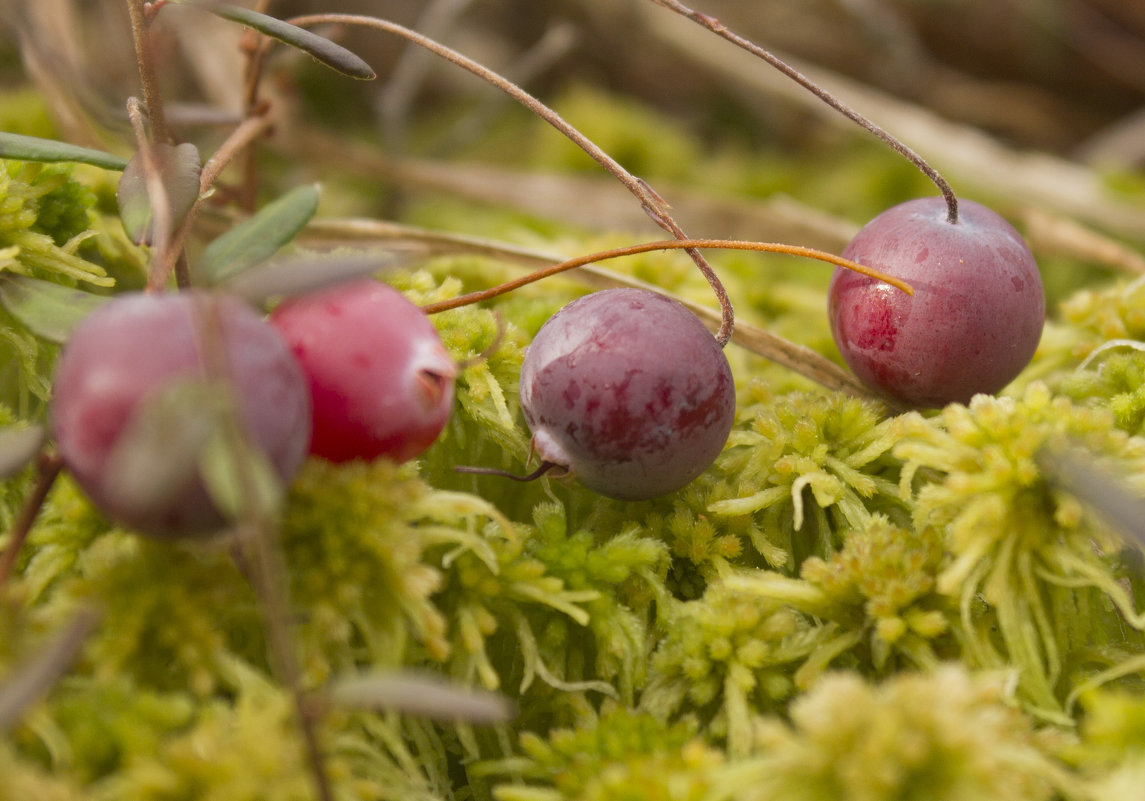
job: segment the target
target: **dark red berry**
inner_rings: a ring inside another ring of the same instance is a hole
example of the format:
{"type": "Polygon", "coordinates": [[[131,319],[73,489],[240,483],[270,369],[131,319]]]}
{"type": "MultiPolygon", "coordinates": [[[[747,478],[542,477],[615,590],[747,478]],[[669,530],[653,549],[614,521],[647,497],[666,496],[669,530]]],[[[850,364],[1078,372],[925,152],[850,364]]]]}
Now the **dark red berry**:
{"type": "Polygon", "coordinates": [[[232,381],[242,424],[254,444],[263,450],[283,482],[288,482],[304,459],[310,428],[310,405],[303,373],[280,336],[256,312],[234,297],[197,292],[159,294],[126,294],[96,309],[75,328],[57,363],[52,400],[52,432],[64,465],[97,506],[116,521],[151,535],[176,537],[213,531],[226,524],[196,472],[189,473],[182,485],[171,490],[162,504],[135,505],[115,491],[118,478],[108,467],[109,457],[143,404],[177,379],[212,376],[206,348],[220,345],[227,377],[232,381]]]}
{"type": "Polygon", "coordinates": [[[314,424],[310,453],[335,462],[386,457],[402,463],[421,454],[435,441],[450,417],[457,368],[428,317],[396,289],[370,278],[343,282],[282,302],[269,318],[287,340],[308,377],[314,409],[314,424]]]}
{"type": "Polygon", "coordinates": [[[905,280],[915,288],[913,296],[849,270],[836,269],[829,290],[829,316],[835,340],[847,364],[864,383],[897,402],[913,407],[940,407],[951,402],[968,402],[976,393],[994,393],[1005,387],[1028,364],[1038,345],[1044,324],[1045,304],[1042,283],[1035,260],[1019,233],[1000,216],[980,204],[961,200],[959,221],[949,223],[947,205],[941,197],[916,199],[891,208],[865,225],[841,255],[905,280]]]}
{"type": "Polygon", "coordinates": [[[659,294],[635,289],[601,290],[570,303],[545,323],[526,352],[520,379],[520,400],[533,436],[533,447],[542,460],[567,468],[582,484],[606,496],[632,500],[652,498],[679,489],[703,472],[721,451],[733,423],[735,408],[734,382],[725,354],[698,318],[679,303],[659,294]]]}

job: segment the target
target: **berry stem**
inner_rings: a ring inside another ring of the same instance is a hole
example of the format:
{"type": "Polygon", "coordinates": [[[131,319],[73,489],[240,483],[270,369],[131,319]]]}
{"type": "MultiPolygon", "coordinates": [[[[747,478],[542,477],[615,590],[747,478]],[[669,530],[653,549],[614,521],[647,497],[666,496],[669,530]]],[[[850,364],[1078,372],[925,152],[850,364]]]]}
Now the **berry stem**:
{"type": "Polygon", "coordinates": [[[172,140],[164,112],[153,55],[149,28],[153,14],[149,14],[144,0],[127,0],[135,49],[147,116],[149,120],[154,141],[166,143],[172,140]]]}
{"type": "MultiPolygon", "coordinates": [[[[303,27],[326,23],[357,25],[372,28],[396,35],[424,48],[479,77],[505,92],[555,128],[583,150],[623,184],[641,203],[646,212],[660,227],[682,241],[688,237],[667,211],[668,205],[646,182],[630,173],[598,146],[547,106],[513,82],[479,63],[415,31],[387,20],[369,16],[346,14],[315,14],[291,18],[289,23],[303,27]]],[[[688,253],[715,293],[721,309],[721,325],[715,337],[724,346],[731,338],[734,325],[734,310],[722,282],[698,250],[692,247],[685,247],[688,253]]]]}
{"type": "Polygon", "coordinates": [[[920,170],[937,186],[947,205],[947,221],[953,224],[958,222],[958,200],[948,182],[915,151],[890,133],[845,104],[797,70],[767,50],[731,31],[716,18],[689,8],[676,0],[650,0],[657,4],[689,19],[719,36],[763,60],[802,86],[829,106],[878,138],[908,160],[920,170]]]}
{"type": "Polygon", "coordinates": [[[775,243],[711,239],[677,239],[637,244],[584,255],[542,268],[526,275],[493,287],[424,306],[423,311],[427,314],[433,314],[487,300],[559,273],[596,262],[659,250],[684,249],[688,251],[705,248],[770,252],[815,259],[846,268],[891,285],[909,294],[913,294],[913,289],[909,284],[875,269],[835,255],[807,247],[775,243]]]}
{"type": "MultiPolygon", "coordinates": [[[[293,698],[307,756],[319,801],[333,801],[333,793],[316,729],[316,709],[309,704],[302,685],[302,671],[291,634],[289,619],[290,597],[287,567],[282,549],[280,532],[271,514],[257,501],[259,490],[255,483],[255,467],[250,450],[240,445],[234,449],[239,496],[242,501],[237,527],[237,552],[249,570],[248,577],[253,586],[267,630],[272,664],[277,674],[293,698]]],[[[198,310],[199,339],[208,376],[233,385],[234,377],[222,336],[223,326],[216,303],[206,302],[198,310]]],[[[235,408],[230,406],[224,422],[229,443],[244,443],[247,435],[235,408]]]]}
{"type": "Polygon", "coordinates": [[[149,276],[148,291],[156,291],[164,286],[171,271],[175,267],[199,210],[224,168],[250,143],[267,132],[272,122],[263,112],[256,116],[244,119],[203,166],[200,175],[200,193],[179,227],[174,231],[166,248],[157,255],[149,276]]]}

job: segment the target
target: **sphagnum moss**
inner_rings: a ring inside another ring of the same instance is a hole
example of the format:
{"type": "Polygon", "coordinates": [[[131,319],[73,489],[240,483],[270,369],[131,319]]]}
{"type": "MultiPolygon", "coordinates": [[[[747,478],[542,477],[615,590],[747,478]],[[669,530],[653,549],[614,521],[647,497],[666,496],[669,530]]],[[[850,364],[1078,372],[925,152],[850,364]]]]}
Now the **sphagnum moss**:
{"type": "Polygon", "coordinates": [[[947,801],[1037,801],[1077,793],[1082,785],[1046,754],[1037,736],[1033,720],[1006,702],[1007,676],[975,676],[956,665],[947,665],[927,674],[901,674],[876,687],[851,673],[832,674],[790,705],[790,719],[764,718],[756,720],[754,757],[730,768],[712,798],[763,801],[798,798],[802,801],[909,801],[941,798],[947,801]]]}
{"type": "Polygon", "coordinates": [[[1116,428],[1109,412],[1074,405],[1066,398],[1054,397],[1043,384],[1032,384],[1021,398],[976,397],[968,407],[953,405],[931,421],[914,414],[907,418],[907,433],[893,452],[904,460],[903,489],[910,492],[914,478],[922,481],[914,496],[915,526],[943,529],[950,558],[937,577],[937,590],[958,601],[965,642],[964,660],[970,665],[987,668],[1018,667],[1021,698],[1030,708],[1051,719],[1068,724],[1061,702],[1085,671],[1083,652],[1109,647],[1140,653],[1145,620],[1119,580],[1121,541],[1082,510],[1077,501],[1049,487],[1036,464],[1039,448],[1068,436],[1114,461],[1139,484],[1145,474],[1145,440],[1132,438],[1116,428]],[[929,470],[935,478],[922,479],[929,470]]]}
{"type": "Polygon", "coordinates": [[[843,396],[797,392],[775,397],[763,383],[753,383],[741,401],[737,424],[716,467],[723,480],[710,492],[708,510],[719,517],[752,517],[751,541],[771,566],[795,573],[804,557],[814,554],[826,558],[840,545],[843,530],[863,526],[872,510],[903,509],[897,496],[895,466],[885,458],[900,436],[896,419],[881,420],[879,405],[843,396]]]}

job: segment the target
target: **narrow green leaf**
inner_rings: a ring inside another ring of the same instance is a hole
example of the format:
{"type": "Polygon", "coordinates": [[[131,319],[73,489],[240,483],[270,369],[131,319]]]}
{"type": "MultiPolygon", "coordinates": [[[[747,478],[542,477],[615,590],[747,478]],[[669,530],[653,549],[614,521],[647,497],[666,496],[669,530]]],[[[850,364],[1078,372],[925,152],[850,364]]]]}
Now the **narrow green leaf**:
{"type": "MultiPolygon", "coordinates": [[[[201,162],[197,148],[189,143],[174,145],[159,143],[152,145],[155,160],[166,195],[172,231],[184,219],[199,195],[201,162]]],[[[150,244],[155,241],[151,200],[147,190],[146,167],[142,152],[137,152],[125,166],[117,190],[117,199],[124,228],[130,238],[137,244],[150,244]]]]}
{"type": "Polygon", "coordinates": [[[321,63],[343,74],[356,79],[371,80],[377,76],[374,70],[357,55],[326,38],[278,19],[244,8],[207,0],[172,0],[176,3],[198,7],[225,19],[239,23],[309,54],[321,63]]]}
{"type": "Polygon", "coordinates": [[[1040,449],[1036,456],[1037,464],[1049,481],[1091,507],[1108,524],[1117,529],[1126,540],[1140,548],[1145,548],[1145,498],[1136,492],[1096,454],[1076,443],[1055,443],[1040,449]]]}
{"type": "Polygon", "coordinates": [[[129,511],[131,516],[145,516],[154,510],[162,509],[183,492],[197,476],[200,457],[213,434],[220,429],[227,397],[217,384],[196,377],[173,380],[145,400],[133,415],[108,457],[104,486],[111,503],[116,509],[129,511]]]}
{"type": "Polygon", "coordinates": [[[0,132],[0,158],[40,162],[77,162],[117,171],[123,170],[127,163],[127,159],[108,153],[52,140],[4,132],[0,132]]]}
{"type": "Polygon", "coordinates": [[[214,240],[205,249],[199,264],[203,277],[209,284],[214,285],[265,261],[293,238],[315,214],[319,200],[318,186],[308,185],[298,187],[267,205],[257,213],[214,240]]]}
{"type": "Polygon", "coordinates": [[[265,519],[276,511],[285,497],[285,489],[268,456],[242,436],[229,436],[225,429],[219,428],[206,444],[199,458],[199,471],[212,501],[225,517],[236,522],[253,515],[265,519]]]}
{"type": "Polygon", "coordinates": [[[73,327],[97,307],[110,300],[110,296],[95,295],[84,291],[67,287],[48,281],[15,274],[0,275],[0,302],[9,313],[35,335],[52,342],[63,344],[67,339],[73,327]]]}
{"type": "Polygon", "coordinates": [[[393,711],[439,720],[478,723],[489,723],[509,720],[514,714],[513,704],[500,694],[458,687],[432,676],[409,673],[382,673],[378,672],[339,678],[327,690],[330,699],[340,705],[356,708],[393,711]]]}
{"type": "Polygon", "coordinates": [[[303,294],[344,280],[373,274],[396,267],[396,258],[391,254],[356,253],[343,255],[325,256],[300,256],[269,262],[235,276],[224,285],[227,290],[254,303],[261,303],[271,298],[303,294]]]}
{"type": "Polygon", "coordinates": [[[75,615],[64,630],[38,653],[16,667],[0,686],[0,734],[6,733],[18,722],[24,712],[46,694],[56,681],[63,676],[78,656],[85,641],[93,633],[101,615],[93,609],[84,609],[75,615]]]}
{"type": "Polygon", "coordinates": [[[45,437],[44,429],[40,426],[7,426],[0,428],[0,480],[8,478],[21,470],[34,459],[42,447],[45,437]]]}

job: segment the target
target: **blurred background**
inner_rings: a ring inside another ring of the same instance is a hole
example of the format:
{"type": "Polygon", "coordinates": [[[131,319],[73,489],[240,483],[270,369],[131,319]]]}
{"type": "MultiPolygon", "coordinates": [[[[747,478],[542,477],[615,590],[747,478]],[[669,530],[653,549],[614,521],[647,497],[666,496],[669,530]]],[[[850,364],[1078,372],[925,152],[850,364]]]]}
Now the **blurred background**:
{"type": "MultiPolygon", "coordinates": [[[[784,58],[929,158],[961,192],[999,205],[1013,219],[1035,209],[1099,229],[1123,242],[1145,242],[1145,3],[1120,0],[696,0],[699,9],[784,58]]],[[[280,17],[333,10],[380,16],[422,31],[509,77],[556,108],[635,173],[728,198],[792,198],[806,204],[802,232],[806,244],[831,246],[886,203],[931,190],[909,166],[770,67],[650,0],[314,0],[280,0],[252,5],[280,17]],[[849,169],[869,154],[876,167],[849,169]],[[813,220],[813,210],[845,221],[813,220]]],[[[595,213],[567,195],[541,196],[532,185],[514,199],[511,183],[541,170],[602,175],[595,166],[494,88],[393,36],[357,28],[321,29],[364,57],[380,73],[377,82],[357,83],[317,67],[287,48],[275,48],[262,90],[282,120],[269,146],[321,178],[330,169],[374,183],[372,215],[396,216],[411,191],[429,189],[505,203],[580,224],[636,224],[643,216],[630,200],[621,211],[594,197],[595,213]],[[459,164],[502,165],[504,173],[467,173],[459,164]]],[[[111,148],[108,132],[124,137],[123,98],[139,91],[123,0],[1,0],[0,81],[10,92],[33,82],[60,137],[111,148]]],[[[179,134],[197,142],[223,135],[244,107],[242,29],[191,8],[170,7],[161,16],[159,47],[164,87],[179,134]]],[[[767,217],[741,222],[742,207],[695,209],[685,201],[682,214],[712,236],[770,235],[767,217]]]]}

